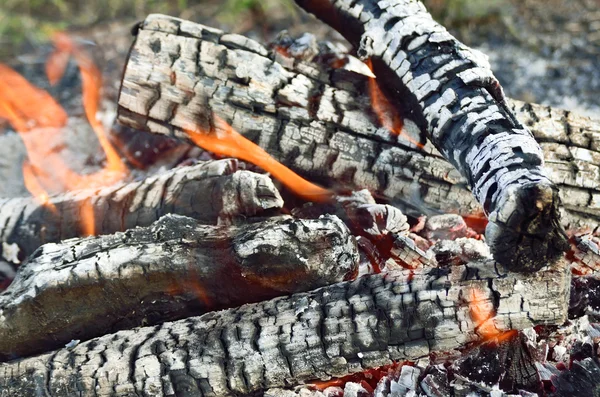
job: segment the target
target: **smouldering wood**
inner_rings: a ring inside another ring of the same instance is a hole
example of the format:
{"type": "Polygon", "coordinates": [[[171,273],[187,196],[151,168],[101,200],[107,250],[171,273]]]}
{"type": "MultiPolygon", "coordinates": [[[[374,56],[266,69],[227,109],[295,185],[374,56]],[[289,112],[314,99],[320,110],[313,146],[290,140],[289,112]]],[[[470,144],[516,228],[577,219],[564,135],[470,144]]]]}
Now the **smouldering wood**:
{"type": "Polygon", "coordinates": [[[421,2],[416,0],[361,0],[357,1],[333,0],[297,0],[297,4],[332,26],[353,44],[361,58],[371,60],[379,85],[403,114],[410,114],[414,121],[446,159],[455,166],[466,179],[473,193],[488,215],[489,221],[486,230],[487,241],[496,260],[516,271],[533,271],[559,258],[568,247],[566,235],[560,222],[558,187],[552,182],[544,169],[543,152],[530,131],[520,122],[507,106],[502,88],[494,76],[486,59],[482,55],[459,42],[431,17],[421,2]]]}
{"type": "Polygon", "coordinates": [[[0,396],[23,395],[24,391],[35,390],[57,397],[87,394],[122,396],[139,395],[165,396],[182,394],[185,390],[190,395],[232,396],[319,379],[324,380],[401,360],[423,357],[434,351],[445,351],[479,339],[469,306],[473,288],[477,288],[485,299],[482,303],[496,314],[492,321],[500,329],[521,329],[540,324],[560,324],[566,319],[570,275],[565,264],[532,274],[498,274],[493,263],[474,263],[450,268],[406,271],[368,276],[349,282],[339,283],[316,290],[168,323],[109,334],[69,348],[0,365],[0,396]]]}
{"type": "MultiPolygon", "coordinates": [[[[372,111],[367,93],[368,77],[343,67],[335,69],[324,62],[295,59],[281,52],[271,52],[253,40],[175,18],[154,15],[147,18],[139,30],[126,67],[119,102],[119,121],[136,128],[186,138],[181,128],[208,125],[211,110],[232,124],[234,128],[264,148],[285,164],[309,179],[333,187],[364,187],[418,213],[437,211],[466,213],[480,211],[481,207],[465,187],[466,181],[454,167],[443,159],[430,143],[422,151],[406,140],[379,127],[372,111]]],[[[584,227],[597,228],[600,217],[600,179],[598,149],[594,143],[600,135],[599,122],[564,111],[508,100],[507,105],[530,128],[541,143],[549,176],[561,189],[560,196],[564,204],[563,223],[567,228],[584,227]]],[[[405,130],[419,133],[419,129],[414,121],[404,118],[405,130]]]]}
{"type": "Polygon", "coordinates": [[[238,216],[253,216],[265,210],[281,208],[284,201],[268,176],[238,169],[237,159],[224,160],[203,162],[196,165],[176,168],[136,182],[122,183],[100,189],[74,191],[50,197],[49,204],[42,204],[34,197],[22,198],[0,199],[0,242],[18,247],[18,259],[14,253],[6,254],[0,244],[0,253],[8,260],[23,260],[42,244],[85,235],[85,225],[82,221],[83,208],[90,205],[93,209],[95,234],[108,234],[150,224],[169,212],[189,216],[208,224],[216,224],[219,219],[225,220],[238,216]]]}
{"type": "Polygon", "coordinates": [[[0,360],[12,359],[58,348],[73,340],[85,340],[121,329],[163,322],[296,292],[310,290],[347,279],[357,271],[358,249],[346,226],[336,216],[325,216],[317,220],[302,220],[289,217],[236,226],[207,226],[193,219],[177,215],[167,215],[149,227],[133,229],[113,235],[71,240],[42,246],[30,260],[21,266],[13,283],[0,297],[0,360]]]}

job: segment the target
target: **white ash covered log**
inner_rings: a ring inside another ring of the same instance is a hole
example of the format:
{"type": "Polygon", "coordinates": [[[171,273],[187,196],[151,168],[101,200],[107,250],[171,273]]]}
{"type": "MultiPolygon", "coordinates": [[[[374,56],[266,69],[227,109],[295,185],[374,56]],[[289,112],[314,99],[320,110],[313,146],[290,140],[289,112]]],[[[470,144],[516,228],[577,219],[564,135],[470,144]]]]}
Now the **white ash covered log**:
{"type": "Polygon", "coordinates": [[[560,221],[558,188],[550,179],[544,168],[543,152],[531,133],[510,110],[505,100],[502,88],[494,76],[486,59],[457,40],[442,26],[434,21],[421,2],[416,0],[358,0],[297,0],[298,4],[340,32],[355,48],[361,58],[370,59],[380,85],[390,100],[400,108],[402,114],[409,114],[444,157],[452,163],[466,179],[476,198],[482,205],[490,221],[486,229],[488,243],[496,260],[516,271],[533,271],[559,258],[568,247],[566,236],[560,221]]]}
{"type": "MultiPolygon", "coordinates": [[[[265,149],[280,161],[306,177],[331,187],[367,187],[377,195],[409,206],[417,213],[433,209],[466,213],[480,211],[481,207],[465,186],[467,180],[428,143],[423,150],[379,125],[372,109],[368,93],[369,77],[350,71],[349,67],[333,68],[334,62],[326,62],[327,56],[339,59],[324,45],[320,49],[323,53],[312,61],[293,57],[281,51],[270,52],[256,41],[176,18],[154,15],[141,24],[126,67],[119,100],[119,121],[132,127],[187,139],[182,129],[207,125],[212,110],[244,135],[265,149]]],[[[509,100],[509,107],[530,126],[536,138],[541,140],[548,170],[554,182],[561,186],[561,198],[567,207],[562,217],[566,227],[597,227],[600,216],[600,181],[598,149],[593,142],[600,134],[599,122],[565,112],[509,100]]],[[[404,118],[405,130],[418,130],[414,121],[404,118]]]]}
{"type": "Polygon", "coordinates": [[[358,253],[356,243],[345,225],[336,216],[324,216],[316,220],[303,220],[285,217],[237,226],[208,226],[190,218],[177,215],[167,215],[149,227],[133,229],[112,235],[70,240],[61,243],[44,245],[20,268],[14,281],[0,296],[0,360],[6,360],[51,350],[63,346],[72,340],[85,340],[126,328],[163,322],[315,288],[349,279],[357,271],[358,253]]]}
{"type": "Polygon", "coordinates": [[[498,273],[493,263],[476,263],[442,269],[423,269],[368,276],[311,291],[168,323],[110,334],[73,346],[38,356],[0,364],[0,388],[2,396],[23,395],[35,390],[57,397],[79,394],[123,396],[139,395],[160,396],[178,395],[237,396],[277,387],[284,387],[318,379],[324,380],[391,363],[395,360],[417,359],[435,351],[446,351],[480,339],[478,333],[483,327],[501,330],[526,328],[539,324],[560,324],[566,319],[570,276],[567,268],[561,261],[557,266],[528,275],[498,273]],[[472,321],[471,306],[474,302],[473,289],[480,291],[476,302],[493,316],[482,323],[472,321]]]}
{"type": "Polygon", "coordinates": [[[267,210],[281,208],[284,202],[269,176],[239,169],[238,161],[233,159],[202,162],[196,165],[176,168],[139,181],[122,183],[103,188],[68,192],[50,197],[48,203],[42,204],[35,197],[0,199],[0,244],[0,253],[5,259],[16,263],[23,260],[42,244],[85,235],[91,231],[95,234],[108,234],[133,228],[137,226],[148,226],[166,213],[174,213],[189,216],[208,224],[216,224],[219,219],[226,220],[239,216],[244,217],[253,216],[267,210]],[[88,224],[83,220],[86,209],[90,209],[94,216],[87,219],[88,224]]]}

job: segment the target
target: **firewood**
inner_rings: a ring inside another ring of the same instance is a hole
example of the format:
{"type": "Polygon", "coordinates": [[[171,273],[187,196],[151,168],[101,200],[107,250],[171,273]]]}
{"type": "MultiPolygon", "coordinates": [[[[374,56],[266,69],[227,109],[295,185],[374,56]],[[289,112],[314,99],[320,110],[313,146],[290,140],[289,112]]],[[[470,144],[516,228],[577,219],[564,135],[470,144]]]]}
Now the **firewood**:
{"type": "Polygon", "coordinates": [[[223,220],[237,216],[252,216],[269,209],[281,208],[284,201],[268,176],[238,169],[238,161],[230,159],[204,162],[196,165],[172,169],[136,182],[122,183],[104,188],[70,192],[50,197],[49,202],[42,204],[34,197],[24,198],[0,199],[0,242],[14,246],[18,253],[9,255],[0,245],[0,254],[8,260],[18,262],[28,256],[42,244],[85,235],[85,226],[81,219],[82,207],[87,205],[93,207],[95,234],[108,234],[129,229],[138,226],[148,226],[164,214],[173,213],[189,216],[209,224],[216,224],[219,218],[223,220]]]}
{"type": "Polygon", "coordinates": [[[472,263],[465,266],[401,271],[362,277],[354,281],[335,284],[313,291],[270,300],[154,326],[122,331],[35,357],[0,364],[0,396],[25,395],[33,390],[58,397],[84,394],[123,396],[130,395],[193,395],[234,396],[316,380],[325,380],[402,360],[423,357],[434,351],[444,351],[480,340],[479,332],[483,329],[521,329],[539,324],[558,324],[566,319],[570,275],[566,266],[561,261],[557,266],[531,274],[505,273],[491,263],[472,263]],[[477,301],[496,315],[482,323],[472,321],[473,288],[479,290],[485,299],[477,301]]]}
{"type": "Polygon", "coordinates": [[[378,0],[344,1],[297,0],[299,5],[336,29],[357,49],[357,54],[362,58],[371,60],[380,85],[390,100],[404,114],[408,114],[446,159],[456,167],[465,178],[489,219],[486,229],[486,237],[495,259],[513,270],[522,271],[533,271],[559,258],[568,247],[566,235],[560,221],[558,187],[552,183],[544,169],[543,152],[531,133],[513,114],[506,103],[502,88],[492,73],[488,61],[458,41],[433,19],[420,2],[412,0],[378,0]]]}
{"type": "MultiPolygon", "coordinates": [[[[481,207],[466,187],[466,179],[429,144],[422,150],[378,125],[372,111],[367,91],[369,77],[344,68],[336,68],[317,59],[313,62],[292,58],[278,51],[270,52],[260,44],[247,38],[175,18],[152,15],[140,26],[126,66],[119,101],[119,121],[132,127],[187,139],[182,129],[206,125],[212,110],[238,131],[265,149],[280,161],[307,178],[331,187],[362,187],[418,213],[435,211],[468,213],[481,211],[481,207]]],[[[584,227],[597,228],[600,217],[600,183],[597,139],[600,135],[600,122],[570,113],[541,106],[508,100],[507,104],[541,141],[549,174],[561,188],[560,196],[565,206],[563,221],[566,228],[584,227]]],[[[415,122],[404,118],[405,130],[419,132],[415,122]]]]}
{"type": "Polygon", "coordinates": [[[149,227],[133,229],[112,235],[72,240],[42,246],[31,259],[21,266],[13,283],[0,297],[0,359],[5,360],[50,350],[63,346],[71,340],[85,340],[121,329],[162,322],[267,299],[284,294],[310,290],[347,279],[357,271],[358,253],[355,241],[344,224],[336,216],[324,216],[317,220],[301,220],[288,217],[235,226],[209,226],[190,218],[177,215],[167,215],[149,227]]]}

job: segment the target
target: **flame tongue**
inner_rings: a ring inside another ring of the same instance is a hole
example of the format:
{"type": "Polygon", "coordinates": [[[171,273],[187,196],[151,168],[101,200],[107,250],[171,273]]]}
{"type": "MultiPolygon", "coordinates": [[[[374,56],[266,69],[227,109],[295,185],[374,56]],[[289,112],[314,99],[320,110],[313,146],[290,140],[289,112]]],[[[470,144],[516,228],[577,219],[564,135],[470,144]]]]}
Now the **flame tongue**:
{"type": "MultiPolygon", "coordinates": [[[[50,201],[48,192],[57,193],[71,190],[97,188],[115,183],[127,177],[128,170],[114,147],[110,145],[102,125],[96,117],[99,106],[102,82],[101,73],[86,53],[79,48],[66,34],[58,34],[54,39],[56,50],[47,61],[46,72],[52,85],[61,79],[70,56],[76,60],[81,74],[83,95],[83,104],[86,116],[106,156],[106,164],[102,169],[91,174],[82,175],[72,169],[61,156],[56,148],[63,145],[62,128],[67,124],[67,115],[63,108],[46,92],[32,85],[24,78],[8,66],[0,64],[0,118],[6,119],[21,136],[27,151],[28,159],[23,165],[24,183],[30,193],[51,209],[56,210],[50,201]]],[[[88,200],[81,204],[80,213],[82,219],[81,224],[83,234],[95,234],[94,227],[95,223],[92,203],[88,200]]]]}
{"type": "Polygon", "coordinates": [[[276,160],[261,148],[237,132],[226,122],[216,115],[213,115],[214,125],[214,130],[207,133],[202,131],[190,130],[184,130],[190,139],[198,146],[206,150],[219,155],[234,157],[247,161],[262,168],[299,196],[311,201],[327,201],[332,197],[333,193],[326,189],[318,186],[304,179],[276,160]]]}
{"type": "MultiPolygon", "coordinates": [[[[381,126],[405,140],[409,142],[418,148],[422,149],[424,144],[410,137],[404,129],[403,121],[397,111],[387,99],[379,87],[375,78],[369,77],[368,82],[368,88],[371,99],[372,108],[376,115],[381,126]]],[[[365,63],[372,72],[372,63],[369,58],[365,63]]]]}
{"type": "Polygon", "coordinates": [[[499,343],[512,338],[518,332],[514,330],[503,331],[498,329],[493,321],[494,314],[494,306],[490,299],[478,288],[474,288],[469,291],[470,298],[469,305],[471,317],[475,324],[477,333],[481,336],[484,341],[492,341],[494,340],[499,343]]]}
{"type": "Polygon", "coordinates": [[[31,85],[28,81],[15,71],[6,65],[0,64],[0,117],[8,120],[15,130],[19,132],[25,132],[34,128],[47,127],[61,127],[65,125],[67,121],[67,114],[57,102],[45,91],[31,85]]]}

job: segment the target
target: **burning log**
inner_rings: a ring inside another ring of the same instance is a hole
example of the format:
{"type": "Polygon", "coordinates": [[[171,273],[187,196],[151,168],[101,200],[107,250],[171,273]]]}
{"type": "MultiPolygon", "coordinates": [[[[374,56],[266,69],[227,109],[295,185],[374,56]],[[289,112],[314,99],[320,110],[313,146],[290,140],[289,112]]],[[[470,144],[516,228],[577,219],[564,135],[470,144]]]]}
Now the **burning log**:
{"type": "MultiPolygon", "coordinates": [[[[466,180],[428,144],[423,150],[378,125],[367,94],[370,78],[346,67],[334,68],[352,58],[337,58],[322,47],[323,53],[312,62],[295,58],[276,48],[272,53],[253,40],[175,18],[152,15],[140,27],[125,70],[119,101],[119,121],[135,128],[190,140],[184,129],[199,123],[209,123],[211,110],[227,121],[235,129],[264,148],[277,159],[304,176],[329,186],[366,187],[377,195],[402,203],[420,214],[433,208],[448,212],[474,213],[482,208],[465,187],[466,180]],[[326,62],[330,58],[340,62],[326,62]]],[[[550,174],[562,189],[561,197],[565,205],[564,219],[565,226],[597,228],[600,217],[600,184],[594,140],[599,130],[597,122],[568,113],[510,100],[509,107],[531,127],[536,137],[541,140],[550,174]]],[[[418,130],[414,122],[404,118],[404,130],[418,130]]]]}
{"type": "Polygon", "coordinates": [[[0,297],[0,359],[5,360],[47,351],[64,345],[74,339],[85,340],[121,329],[162,322],[275,297],[280,295],[309,290],[347,279],[357,271],[358,253],[355,241],[344,224],[335,216],[325,216],[317,220],[301,220],[288,217],[239,226],[208,226],[190,218],[168,214],[149,227],[133,229],[123,233],[93,238],[77,239],[42,246],[31,259],[23,264],[11,286],[0,297]]]}
{"type": "Polygon", "coordinates": [[[543,168],[543,153],[533,136],[510,110],[506,103],[502,88],[492,73],[487,61],[451,36],[444,27],[435,22],[420,2],[408,0],[385,1],[367,0],[347,2],[296,0],[299,5],[327,23],[343,35],[356,49],[361,58],[370,59],[381,86],[387,89],[387,97],[405,114],[410,114],[414,121],[440,151],[463,175],[488,216],[489,222],[486,228],[486,236],[495,259],[515,271],[534,271],[559,258],[568,247],[566,235],[560,222],[558,188],[550,180],[543,168]]]}
{"type": "Polygon", "coordinates": [[[446,351],[509,329],[521,329],[538,324],[558,324],[566,319],[570,275],[566,266],[561,261],[557,266],[529,275],[498,272],[493,263],[475,263],[443,269],[420,269],[373,275],[311,291],[150,327],[118,332],[39,356],[0,365],[0,382],[6,395],[24,395],[30,390],[40,390],[57,397],[83,393],[129,395],[133,394],[170,395],[183,393],[209,395],[232,396],[319,379],[325,380],[398,361],[423,357],[434,351],[446,351]]]}
{"type": "Polygon", "coordinates": [[[48,202],[42,204],[35,198],[0,199],[0,240],[5,248],[0,247],[0,254],[16,264],[29,255],[42,244],[90,234],[108,234],[140,226],[147,226],[169,212],[193,217],[203,223],[216,224],[219,219],[224,220],[240,216],[253,216],[265,210],[282,208],[283,200],[268,176],[239,169],[237,160],[227,159],[203,162],[196,165],[176,168],[136,182],[121,183],[104,188],[69,192],[50,197],[48,202]],[[14,253],[7,254],[6,246],[16,245],[18,256],[14,253]]]}

